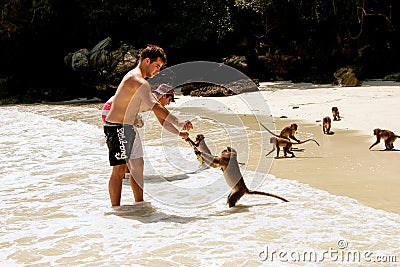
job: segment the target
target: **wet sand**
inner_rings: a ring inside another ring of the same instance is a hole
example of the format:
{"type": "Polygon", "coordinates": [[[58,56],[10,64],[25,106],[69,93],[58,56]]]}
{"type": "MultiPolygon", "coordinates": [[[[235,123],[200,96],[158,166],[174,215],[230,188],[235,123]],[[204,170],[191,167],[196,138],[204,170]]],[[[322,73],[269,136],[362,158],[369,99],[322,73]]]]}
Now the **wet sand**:
{"type": "MultiPolygon", "coordinates": [[[[296,121],[302,132],[312,133],[321,146],[317,148],[314,144],[300,145],[295,146],[306,149],[302,152],[294,152],[297,158],[280,158],[273,161],[270,173],[278,177],[297,180],[301,182],[326,191],[332,194],[351,197],[368,206],[400,214],[400,151],[382,151],[383,145],[377,145],[375,150],[369,151],[368,147],[374,142],[373,136],[365,136],[354,130],[334,130],[334,135],[324,135],[320,126],[296,121]]],[[[288,124],[288,120],[277,120],[277,128],[282,128],[288,124]]]]}

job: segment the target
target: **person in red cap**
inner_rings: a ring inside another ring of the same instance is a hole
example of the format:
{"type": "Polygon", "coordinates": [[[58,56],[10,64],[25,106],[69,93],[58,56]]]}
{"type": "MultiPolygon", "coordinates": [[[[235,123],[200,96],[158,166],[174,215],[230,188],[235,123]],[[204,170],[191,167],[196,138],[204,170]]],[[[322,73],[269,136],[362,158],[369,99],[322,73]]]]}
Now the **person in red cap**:
{"type": "Polygon", "coordinates": [[[164,102],[164,106],[170,104],[170,102],[175,102],[175,101],[174,97],[175,93],[174,89],[168,84],[167,84],[163,83],[165,84],[160,84],[154,92],[161,103],[162,105],[164,102]]]}
{"type": "MultiPolygon", "coordinates": [[[[175,92],[171,85],[165,84],[160,84],[153,92],[160,103],[164,106],[169,105],[171,101],[172,102],[175,102],[174,95],[175,97],[175,92]]],[[[103,123],[105,123],[106,119],[107,116],[111,108],[114,96],[113,96],[103,105],[101,114],[103,123]]],[[[139,121],[137,125],[135,122],[135,127],[140,128],[144,125],[139,121]]],[[[141,117],[139,113],[138,115],[140,117],[141,117]]]]}
{"type": "Polygon", "coordinates": [[[109,113],[106,115],[105,122],[103,126],[107,144],[109,151],[109,161],[112,168],[108,186],[109,190],[109,194],[112,206],[120,206],[123,178],[125,174],[126,165],[127,163],[131,173],[130,182],[135,201],[139,202],[143,201],[143,191],[144,181],[143,174],[144,170],[143,149],[135,125],[135,121],[139,112],[149,111],[153,111],[161,125],[170,132],[175,134],[186,140],[188,136],[188,131],[194,127],[189,120],[182,121],[168,111],[161,102],[164,101],[172,101],[174,93],[164,85],[160,90],[167,93],[164,100],[158,100],[151,90],[150,84],[145,79],[152,77],[159,72],[162,66],[166,64],[166,55],[160,46],[150,45],[141,51],[138,65],[124,76],[113,97],[109,113]],[[168,92],[172,93],[172,97],[168,96],[168,92]]]}

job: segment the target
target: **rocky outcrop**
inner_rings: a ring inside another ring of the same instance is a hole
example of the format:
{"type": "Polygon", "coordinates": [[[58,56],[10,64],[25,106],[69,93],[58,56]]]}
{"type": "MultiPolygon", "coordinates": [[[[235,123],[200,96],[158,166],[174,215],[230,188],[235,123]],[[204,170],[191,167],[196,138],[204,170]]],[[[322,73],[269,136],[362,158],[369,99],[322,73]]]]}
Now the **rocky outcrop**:
{"type": "Polygon", "coordinates": [[[389,81],[393,81],[400,82],[400,72],[396,72],[398,73],[393,73],[385,76],[384,79],[385,80],[389,81]]]}
{"type": "Polygon", "coordinates": [[[224,58],[221,60],[224,64],[232,67],[244,73],[248,73],[249,69],[248,68],[247,60],[245,56],[232,55],[232,56],[224,58]]]}
{"type": "MultiPolygon", "coordinates": [[[[125,44],[113,45],[111,38],[107,37],[90,50],[83,48],[75,52],[67,54],[64,59],[65,64],[81,79],[83,85],[88,87],[95,88],[99,90],[116,89],[124,75],[135,66],[139,57],[139,51],[130,46],[125,44]]],[[[193,83],[184,85],[180,87],[183,94],[194,96],[225,96],[258,90],[258,81],[249,80],[241,80],[222,85],[211,84],[207,83],[193,83]]],[[[242,67],[246,67],[241,63],[244,58],[235,58],[230,64],[234,61],[242,67]]]]}
{"type": "Polygon", "coordinates": [[[83,85],[89,87],[94,87],[100,90],[116,89],[123,76],[136,65],[139,55],[139,51],[131,46],[121,43],[117,45],[114,45],[110,37],[109,37],[101,41],[89,51],[86,47],[65,56],[64,61],[67,67],[73,71],[81,80],[83,85]]]}
{"type": "Polygon", "coordinates": [[[337,84],[344,87],[351,87],[360,86],[361,84],[358,79],[357,79],[353,70],[351,67],[341,67],[343,68],[339,68],[334,74],[334,76],[337,80],[337,84]]]}
{"type": "Polygon", "coordinates": [[[259,84],[258,80],[253,80],[247,79],[249,80],[240,80],[232,82],[227,84],[221,85],[201,82],[186,84],[180,87],[181,92],[185,95],[196,96],[204,96],[202,97],[211,96],[227,96],[239,94],[247,92],[251,92],[258,91],[259,84]]]}

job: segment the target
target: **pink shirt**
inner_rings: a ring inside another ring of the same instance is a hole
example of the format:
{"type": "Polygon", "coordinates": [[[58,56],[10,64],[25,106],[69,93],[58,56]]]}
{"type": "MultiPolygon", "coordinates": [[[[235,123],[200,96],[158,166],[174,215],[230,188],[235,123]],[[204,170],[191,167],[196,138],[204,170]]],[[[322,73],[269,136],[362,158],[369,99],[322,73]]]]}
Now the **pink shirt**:
{"type": "Polygon", "coordinates": [[[112,102],[107,102],[103,105],[102,110],[102,120],[104,124],[106,120],[106,118],[111,108],[112,102]]]}

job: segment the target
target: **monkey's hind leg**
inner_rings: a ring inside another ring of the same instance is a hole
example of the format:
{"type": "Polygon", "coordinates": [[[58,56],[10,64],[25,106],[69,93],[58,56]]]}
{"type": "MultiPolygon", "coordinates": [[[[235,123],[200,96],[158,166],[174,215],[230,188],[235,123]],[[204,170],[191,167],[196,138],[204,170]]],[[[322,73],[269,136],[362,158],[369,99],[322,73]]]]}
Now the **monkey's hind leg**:
{"type": "Polygon", "coordinates": [[[287,158],[287,154],[291,154],[291,157],[295,157],[295,155],[291,150],[291,144],[288,144],[288,146],[285,146],[283,149],[285,158],[286,156],[287,158]]]}
{"type": "Polygon", "coordinates": [[[386,149],[384,150],[393,150],[394,148],[394,143],[393,145],[394,140],[391,138],[387,138],[389,139],[385,140],[385,145],[386,149]]]}
{"type": "Polygon", "coordinates": [[[292,156],[290,157],[295,157],[295,154],[293,152],[289,151],[288,151],[284,153],[284,156],[287,157],[287,153],[288,153],[292,156]]]}
{"type": "Polygon", "coordinates": [[[279,158],[279,154],[280,150],[279,144],[277,144],[277,149],[276,147],[277,153],[276,158],[279,158]]]}
{"type": "Polygon", "coordinates": [[[229,208],[234,207],[239,199],[244,195],[244,192],[243,192],[239,190],[240,191],[231,191],[231,192],[228,197],[227,199],[227,203],[229,206],[229,208]]]}
{"type": "Polygon", "coordinates": [[[389,140],[385,140],[385,150],[391,150],[390,145],[391,144],[387,141],[389,140]]]}

